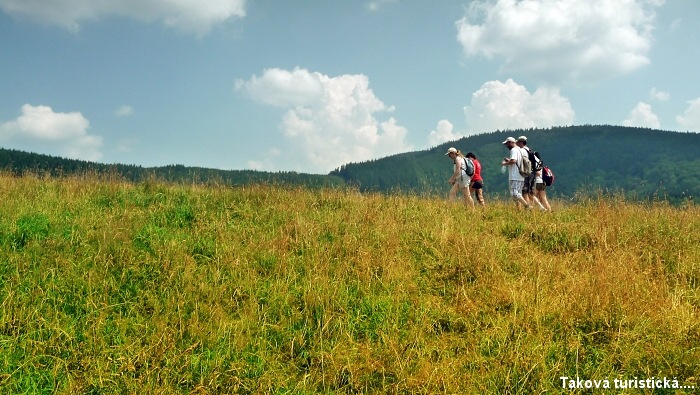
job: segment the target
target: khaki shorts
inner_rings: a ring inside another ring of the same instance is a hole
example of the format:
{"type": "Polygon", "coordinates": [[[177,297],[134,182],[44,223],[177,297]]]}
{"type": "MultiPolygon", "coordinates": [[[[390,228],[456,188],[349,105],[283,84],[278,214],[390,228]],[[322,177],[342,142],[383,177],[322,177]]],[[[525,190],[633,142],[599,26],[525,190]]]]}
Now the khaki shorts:
{"type": "Polygon", "coordinates": [[[457,178],[454,184],[455,185],[457,185],[460,189],[464,188],[468,188],[471,180],[471,178],[467,176],[462,176],[458,178],[457,178]]]}

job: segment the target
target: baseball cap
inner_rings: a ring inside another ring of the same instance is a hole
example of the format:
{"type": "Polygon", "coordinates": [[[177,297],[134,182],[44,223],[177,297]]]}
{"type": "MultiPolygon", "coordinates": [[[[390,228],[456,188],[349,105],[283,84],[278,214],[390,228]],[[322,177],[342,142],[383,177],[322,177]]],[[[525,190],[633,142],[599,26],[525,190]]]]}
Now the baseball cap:
{"type": "Polygon", "coordinates": [[[445,154],[446,156],[450,154],[450,153],[454,153],[456,154],[458,152],[456,148],[452,147],[451,146],[445,154]]]}
{"type": "Polygon", "coordinates": [[[501,144],[505,144],[509,142],[515,143],[516,142],[515,138],[511,137],[509,137],[501,144]]]}
{"type": "Polygon", "coordinates": [[[527,137],[523,135],[519,137],[518,137],[517,141],[522,141],[527,142],[527,137]]]}

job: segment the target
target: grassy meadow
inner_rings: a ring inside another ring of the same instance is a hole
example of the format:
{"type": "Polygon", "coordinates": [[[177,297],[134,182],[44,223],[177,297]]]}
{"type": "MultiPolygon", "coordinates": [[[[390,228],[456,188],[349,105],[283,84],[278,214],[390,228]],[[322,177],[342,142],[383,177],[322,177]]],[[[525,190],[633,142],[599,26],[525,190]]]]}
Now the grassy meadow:
{"type": "Polygon", "coordinates": [[[613,198],[554,203],[554,213],[516,212],[511,202],[490,202],[486,209],[469,210],[441,199],[412,196],[365,195],[352,190],[287,188],[268,186],[177,185],[154,181],[133,184],[105,177],[90,176],[54,179],[0,175],[0,394],[186,394],[271,393],[275,394],[352,393],[429,394],[628,393],[698,393],[700,386],[700,209],[692,204],[674,208],[662,202],[639,204],[613,198]],[[680,389],[638,389],[641,381],[654,378],[676,382],[680,389]],[[589,386],[607,379],[611,389],[570,389],[566,376],[589,386]],[[638,388],[614,387],[616,379],[638,388]]]}

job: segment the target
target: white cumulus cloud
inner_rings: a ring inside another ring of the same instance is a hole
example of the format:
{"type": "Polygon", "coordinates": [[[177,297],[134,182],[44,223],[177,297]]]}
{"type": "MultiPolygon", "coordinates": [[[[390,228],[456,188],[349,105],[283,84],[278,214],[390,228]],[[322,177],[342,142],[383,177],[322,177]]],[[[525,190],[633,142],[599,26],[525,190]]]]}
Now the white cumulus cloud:
{"type": "Polygon", "coordinates": [[[273,147],[264,152],[260,159],[253,160],[249,160],[247,163],[249,168],[253,170],[264,171],[271,171],[275,170],[275,159],[281,155],[281,151],[277,148],[273,147]]]}
{"type": "Polygon", "coordinates": [[[560,95],[559,90],[555,88],[538,88],[534,93],[530,93],[525,87],[516,83],[510,78],[505,83],[498,81],[488,81],[477,91],[472,94],[471,105],[463,107],[467,123],[467,133],[473,134],[498,130],[559,126],[572,124],[574,119],[574,112],[568,99],[560,95]]]}
{"type": "Polygon", "coordinates": [[[653,113],[651,105],[643,102],[639,102],[636,106],[630,113],[627,119],[623,121],[623,125],[628,126],[640,127],[644,127],[658,129],[660,126],[660,121],[657,115],[653,113]]]}
{"type": "Polygon", "coordinates": [[[428,139],[430,146],[435,146],[448,141],[453,141],[458,139],[462,137],[457,133],[453,131],[453,124],[447,120],[440,120],[437,125],[436,129],[430,132],[428,139]]]}
{"type": "Polygon", "coordinates": [[[650,91],[649,95],[651,99],[659,101],[667,101],[671,98],[669,93],[664,91],[660,91],[653,87],[650,91]]]}
{"type": "Polygon", "coordinates": [[[655,26],[655,7],[662,5],[665,0],[626,0],[622,1],[596,0],[477,0],[471,3],[465,16],[456,23],[458,31],[457,37],[467,57],[479,55],[502,60],[504,70],[530,76],[543,77],[560,82],[595,83],[613,76],[629,73],[649,63],[648,53],[652,42],[652,32],[655,26]]]}
{"type": "Polygon", "coordinates": [[[362,161],[411,150],[412,146],[405,142],[407,131],[392,117],[382,120],[377,117],[392,110],[376,97],[369,87],[369,79],[363,75],[344,75],[333,77],[303,69],[297,68],[291,71],[279,69],[266,69],[260,77],[254,76],[246,81],[236,80],[236,89],[245,92],[258,102],[286,109],[280,125],[283,132],[296,156],[290,152],[285,153],[288,163],[296,163],[298,170],[317,173],[325,173],[343,164],[362,161]]]}
{"type": "Polygon", "coordinates": [[[696,99],[688,102],[689,106],[686,110],[683,115],[677,116],[676,119],[679,125],[689,131],[700,132],[700,98],[696,99]]]}
{"type": "Polygon", "coordinates": [[[169,27],[201,35],[208,33],[213,26],[224,22],[232,18],[245,16],[245,0],[81,0],[0,0],[0,9],[6,13],[17,17],[26,18],[49,25],[56,25],[75,32],[79,30],[82,22],[96,20],[103,17],[118,16],[130,18],[148,23],[158,21],[169,27]]]}
{"type": "Polygon", "coordinates": [[[324,91],[324,86],[318,73],[311,73],[306,70],[297,68],[291,71],[275,68],[265,69],[262,77],[254,76],[248,81],[236,80],[236,89],[244,89],[255,100],[272,106],[284,108],[288,107],[312,105],[319,102],[323,99],[324,91]]]}
{"type": "Polygon", "coordinates": [[[3,144],[13,148],[83,160],[96,161],[103,157],[100,149],[102,142],[102,137],[88,134],[89,122],[80,112],[61,113],[53,111],[51,107],[45,106],[33,106],[29,104],[24,104],[21,109],[22,113],[17,119],[0,125],[0,140],[3,144]]]}

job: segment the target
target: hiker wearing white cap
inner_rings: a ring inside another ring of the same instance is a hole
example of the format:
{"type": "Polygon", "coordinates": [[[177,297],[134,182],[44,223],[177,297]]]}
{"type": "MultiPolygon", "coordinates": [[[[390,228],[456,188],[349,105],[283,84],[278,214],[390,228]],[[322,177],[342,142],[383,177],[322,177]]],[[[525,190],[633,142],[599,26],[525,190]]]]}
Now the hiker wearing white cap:
{"type": "Polygon", "coordinates": [[[506,146],[510,152],[510,156],[505,158],[500,165],[508,167],[509,181],[509,191],[513,199],[516,203],[523,204],[527,209],[531,208],[528,202],[522,197],[522,191],[525,178],[520,174],[519,167],[523,159],[523,155],[521,149],[516,144],[516,139],[512,137],[508,137],[502,144],[506,146]]]}
{"type": "Polygon", "coordinates": [[[454,147],[450,147],[445,155],[452,159],[454,166],[454,170],[452,176],[447,182],[452,185],[452,187],[449,192],[449,201],[455,201],[458,190],[462,192],[465,206],[474,208],[474,202],[468,189],[470,184],[471,178],[467,172],[468,164],[466,159],[462,153],[454,147]]]}
{"type": "Polygon", "coordinates": [[[523,135],[516,140],[516,145],[523,151],[523,155],[527,155],[532,165],[532,171],[529,176],[525,177],[522,192],[523,197],[528,204],[533,205],[537,205],[542,212],[547,210],[540,201],[535,193],[536,174],[541,168],[541,162],[534,154],[530,147],[527,146],[527,137],[523,135]]]}

